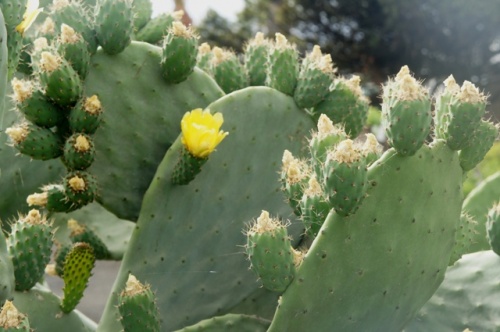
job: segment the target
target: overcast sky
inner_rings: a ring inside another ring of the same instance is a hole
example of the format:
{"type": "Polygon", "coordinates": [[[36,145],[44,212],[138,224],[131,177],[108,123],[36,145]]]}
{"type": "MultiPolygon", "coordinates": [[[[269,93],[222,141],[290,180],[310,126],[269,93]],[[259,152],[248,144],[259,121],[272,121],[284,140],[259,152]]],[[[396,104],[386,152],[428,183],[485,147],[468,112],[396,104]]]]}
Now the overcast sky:
{"type": "MultiPolygon", "coordinates": [[[[236,14],[244,8],[244,0],[185,0],[186,9],[195,24],[200,22],[204,17],[206,13],[210,8],[215,10],[222,16],[230,20],[234,20],[236,14]]],[[[153,6],[153,17],[160,13],[167,12],[171,12],[174,8],[174,0],[152,0],[153,6]]]]}

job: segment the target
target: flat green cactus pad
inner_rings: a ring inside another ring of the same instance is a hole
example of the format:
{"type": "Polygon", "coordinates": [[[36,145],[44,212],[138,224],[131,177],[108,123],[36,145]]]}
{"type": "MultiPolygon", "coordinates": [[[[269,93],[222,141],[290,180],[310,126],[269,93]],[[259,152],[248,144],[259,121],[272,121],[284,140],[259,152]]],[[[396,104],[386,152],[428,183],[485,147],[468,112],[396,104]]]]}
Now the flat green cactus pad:
{"type": "Polygon", "coordinates": [[[131,234],[136,224],[129,221],[117,218],[116,216],[105,209],[97,203],[92,203],[78,210],[70,213],[58,213],[53,215],[54,221],[55,237],[58,242],[64,245],[71,244],[69,236],[70,232],[67,226],[67,222],[70,218],[77,220],[80,224],[90,228],[106,245],[111,254],[111,259],[118,260],[122,258],[127,248],[131,234]]]}
{"type": "Polygon", "coordinates": [[[270,322],[255,316],[242,315],[238,314],[228,314],[223,316],[210,318],[211,319],[204,320],[196,324],[177,331],[178,332],[217,332],[221,331],[228,332],[266,332],[270,322]]]}
{"type": "Polygon", "coordinates": [[[96,330],[96,324],[78,311],[73,311],[67,314],[63,314],[60,307],[60,299],[47,288],[38,284],[28,292],[13,292],[13,302],[17,309],[28,316],[31,329],[41,332],[46,331],[61,331],[84,332],[91,332],[96,330]]]}
{"type": "Polygon", "coordinates": [[[269,331],[370,331],[375,327],[381,331],[399,331],[432,295],[442,281],[450,256],[455,234],[460,218],[462,196],[461,189],[462,171],[459,165],[458,156],[441,141],[430,147],[424,146],[412,157],[399,157],[393,149],[386,152],[369,170],[368,178],[370,185],[365,199],[356,213],[345,218],[331,212],[297,272],[295,278],[282,297],[269,331]]]}
{"type": "Polygon", "coordinates": [[[181,84],[169,85],[163,80],[160,71],[161,48],[140,42],[134,42],[119,54],[112,57],[99,51],[93,58],[90,71],[85,82],[85,92],[87,96],[97,95],[102,103],[103,111],[103,120],[95,135],[96,158],[89,171],[97,177],[99,185],[99,201],[108,209],[120,218],[131,220],[137,220],[143,196],[165,152],[180,133],[180,121],[184,113],[196,108],[203,108],[224,94],[210,77],[198,69],[181,84]]]}
{"type": "Polygon", "coordinates": [[[447,270],[444,281],[433,296],[419,312],[417,316],[405,327],[405,332],[426,332],[430,331],[451,332],[470,330],[471,331],[500,331],[500,303],[498,299],[500,295],[500,257],[491,251],[482,251],[465,256],[454,265],[447,270]]]}
{"type": "MultiPolygon", "coordinates": [[[[139,219],[115,285],[122,285],[130,272],[142,281],[148,283],[156,293],[161,316],[163,320],[161,329],[168,331],[188,326],[215,315],[222,315],[255,292],[260,285],[254,273],[248,269],[249,263],[246,259],[243,246],[247,241],[241,230],[264,209],[285,219],[290,219],[292,224],[289,233],[297,241],[303,230],[301,224],[293,215],[292,210],[284,200],[278,178],[283,151],[287,149],[299,156],[306,135],[311,131],[314,125],[311,119],[301,110],[296,107],[292,98],[267,87],[254,87],[244,89],[225,96],[209,106],[211,112],[222,112],[225,119],[221,129],[230,133],[209,158],[195,179],[187,185],[175,186],[171,185],[171,175],[182,147],[180,139],[170,148],[159,167],[152,183],[145,196],[139,219]]],[[[116,330],[116,292],[121,291],[117,286],[108,304],[99,328],[102,332],[116,330]]]]}
{"type": "Polygon", "coordinates": [[[488,211],[494,204],[500,200],[500,172],[497,172],[486,179],[472,191],[469,194],[463,202],[463,209],[476,220],[478,224],[476,228],[477,232],[475,238],[475,242],[470,246],[469,251],[470,253],[490,249],[486,234],[486,218],[488,211]]]}

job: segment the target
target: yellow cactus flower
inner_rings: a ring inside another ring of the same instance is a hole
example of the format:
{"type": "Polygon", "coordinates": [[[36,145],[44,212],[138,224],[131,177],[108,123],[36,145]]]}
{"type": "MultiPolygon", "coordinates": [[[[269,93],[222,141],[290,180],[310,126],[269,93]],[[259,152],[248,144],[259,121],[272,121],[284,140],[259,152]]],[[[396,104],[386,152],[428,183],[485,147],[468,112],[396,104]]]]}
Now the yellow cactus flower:
{"type": "Polygon", "coordinates": [[[194,156],[200,158],[206,158],[214,151],[216,147],[229,133],[219,130],[223,122],[223,117],[221,113],[217,113],[212,115],[208,109],[203,110],[199,108],[185,114],[181,121],[182,137],[182,142],[188,151],[194,156]]]}
{"type": "Polygon", "coordinates": [[[27,7],[26,5],[26,10],[23,16],[23,21],[16,27],[16,31],[22,34],[23,35],[26,30],[31,26],[36,19],[38,15],[43,9],[44,8],[38,8],[39,6],[39,0],[28,0],[27,7]]]}

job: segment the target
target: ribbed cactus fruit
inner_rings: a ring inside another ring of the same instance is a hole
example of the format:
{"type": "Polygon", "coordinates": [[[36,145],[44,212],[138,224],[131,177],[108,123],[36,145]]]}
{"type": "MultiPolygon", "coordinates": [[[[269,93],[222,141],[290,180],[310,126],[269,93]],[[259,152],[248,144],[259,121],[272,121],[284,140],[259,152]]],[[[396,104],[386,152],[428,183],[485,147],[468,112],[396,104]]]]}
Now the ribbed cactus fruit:
{"type": "Polygon", "coordinates": [[[96,5],[95,22],[95,28],[97,40],[99,44],[105,52],[111,55],[117,54],[123,51],[131,42],[131,35],[133,31],[133,19],[132,0],[99,0],[96,5]]]}
{"type": "Polygon", "coordinates": [[[153,12],[152,4],[151,0],[132,0],[132,7],[134,15],[133,16],[133,21],[134,31],[138,31],[144,27],[151,19],[153,12]]]}
{"type": "Polygon", "coordinates": [[[323,114],[327,115],[335,124],[341,124],[344,128],[345,132],[353,139],[361,133],[367,118],[369,105],[368,99],[363,95],[360,84],[361,80],[358,76],[354,75],[350,79],[342,78],[338,78],[333,82],[329,92],[326,96],[324,100],[314,107],[313,111],[316,118],[323,114]]]}
{"type": "Polygon", "coordinates": [[[68,313],[74,309],[81,299],[85,290],[95,263],[95,257],[92,249],[90,245],[86,243],[75,243],[66,256],[64,265],[63,274],[64,285],[63,292],[63,298],[61,302],[61,308],[64,313],[68,313]]]}
{"type": "Polygon", "coordinates": [[[499,293],[498,286],[500,282],[500,258],[493,251],[489,250],[466,255],[453,266],[448,269],[444,280],[433,296],[420,310],[414,319],[404,328],[404,332],[453,331],[462,331],[466,332],[477,331],[498,331],[500,327],[500,304],[498,300],[499,293]]]}
{"type": "Polygon", "coordinates": [[[24,314],[20,313],[11,301],[6,301],[3,305],[0,314],[0,330],[4,332],[29,332],[31,331],[28,317],[24,314]]]}
{"type": "Polygon", "coordinates": [[[290,151],[285,150],[283,154],[282,161],[281,179],[282,187],[289,204],[293,208],[294,212],[297,216],[301,215],[299,203],[301,199],[308,180],[311,174],[311,170],[308,164],[304,160],[300,160],[294,157],[290,151]]]}
{"type": "Polygon", "coordinates": [[[207,319],[196,324],[176,331],[177,332],[193,332],[197,331],[214,332],[224,331],[227,332],[265,332],[269,326],[270,321],[254,316],[239,314],[227,314],[223,316],[219,316],[207,319]]]}
{"type": "Polygon", "coordinates": [[[436,104],[437,126],[442,131],[442,135],[446,140],[451,149],[456,150],[461,150],[471,145],[470,137],[477,130],[481,123],[481,119],[485,112],[487,97],[476,88],[470,81],[464,81],[461,87],[454,81],[453,77],[449,77],[446,82],[446,86],[441,96],[438,97],[439,103],[436,104]]]}
{"type": "Polygon", "coordinates": [[[11,232],[7,241],[8,249],[11,256],[14,267],[15,281],[15,289],[19,291],[25,291],[31,289],[43,276],[45,270],[45,266],[49,263],[51,255],[53,234],[51,225],[46,219],[38,210],[33,209],[25,216],[21,216],[11,227],[11,232]]]}
{"type": "Polygon", "coordinates": [[[315,176],[311,176],[309,179],[308,184],[303,193],[300,203],[301,216],[305,227],[306,233],[312,238],[316,237],[321,227],[332,207],[326,198],[322,188],[315,176]]]}
{"type": "Polygon", "coordinates": [[[14,92],[13,97],[17,108],[24,116],[27,120],[38,126],[49,128],[53,127],[60,123],[64,118],[64,111],[47,99],[47,98],[34,81],[14,78],[11,82],[12,87],[14,92]]]}
{"type": "Polygon", "coordinates": [[[269,331],[325,331],[336,329],[343,331],[368,331],[374,328],[386,331],[399,331],[432,295],[443,279],[445,270],[448,264],[460,215],[462,198],[461,187],[462,174],[457,155],[446,146],[445,142],[437,142],[432,147],[424,146],[412,157],[401,157],[392,148],[369,168],[367,196],[354,214],[344,217],[334,212],[330,213],[299,267],[294,279],[282,296],[269,331]],[[391,208],[381,208],[385,204],[390,204],[391,208]],[[420,209],[425,202],[426,209],[420,209]],[[396,183],[399,189],[393,190],[396,183]]]}
{"type": "Polygon", "coordinates": [[[414,155],[423,144],[430,132],[432,117],[430,96],[424,87],[411,75],[408,66],[403,66],[398,74],[392,79],[384,85],[383,94],[382,115],[385,126],[389,144],[396,149],[398,153],[404,156],[409,156],[414,155]]]}
{"type": "Polygon", "coordinates": [[[296,86],[299,73],[298,51],[297,51],[295,46],[288,41],[284,35],[277,33],[275,37],[275,41],[269,51],[266,80],[266,85],[292,97],[294,92],[296,86]]]}
{"type": "Polygon", "coordinates": [[[352,141],[352,140],[348,139],[337,144],[333,149],[328,151],[323,170],[323,176],[321,185],[327,199],[338,214],[345,216],[355,212],[365,197],[367,188],[367,167],[365,157],[363,153],[362,147],[352,141]]]}
{"type": "Polygon", "coordinates": [[[72,247],[71,245],[65,245],[63,246],[58,246],[58,247],[55,253],[55,267],[54,265],[55,272],[58,276],[63,277],[64,275],[64,269],[66,258],[66,257],[70,251],[71,251],[72,247]]]}
{"type": "Polygon", "coordinates": [[[199,45],[198,50],[196,66],[202,70],[209,74],[211,74],[211,65],[213,54],[211,48],[209,44],[205,42],[199,45]]]}
{"type": "Polygon", "coordinates": [[[166,82],[173,84],[179,83],[185,80],[192,73],[197,61],[198,47],[198,37],[194,32],[191,27],[186,27],[180,22],[173,22],[163,42],[162,51],[161,68],[162,74],[166,82]]]}
{"type": "Polygon", "coordinates": [[[265,85],[267,76],[268,57],[270,49],[272,43],[269,39],[265,38],[263,32],[258,32],[253,39],[250,39],[246,45],[244,51],[244,66],[248,75],[250,86],[261,86],[265,85]]]}
{"type": "Polygon", "coordinates": [[[78,100],[82,93],[82,83],[77,73],[65,59],[58,54],[45,51],[43,51],[40,56],[40,67],[39,78],[43,88],[47,97],[60,106],[73,106],[78,100]]]}
{"type": "Polygon", "coordinates": [[[491,148],[495,140],[498,136],[499,131],[499,127],[491,122],[482,120],[478,126],[468,137],[469,141],[467,145],[460,150],[459,155],[460,163],[464,171],[472,170],[477,164],[482,161],[486,154],[491,148]]]}
{"type": "Polygon", "coordinates": [[[224,50],[215,46],[212,52],[213,56],[211,61],[210,72],[217,83],[225,93],[230,93],[234,91],[242,89],[248,86],[248,77],[244,67],[235,53],[229,50],[224,50]]]}
{"type": "Polygon", "coordinates": [[[102,118],[103,108],[99,98],[97,95],[93,95],[89,97],[84,97],[80,99],[76,105],[70,110],[68,117],[69,126],[72,132],[79,133],[94,134],[98,128],[101,122],[102,118]]]}
{"type": "Polygon", "coordinates": [[[491,248],[496,254],[500,255],[500,203],[498,203],[489,209],[487,217],[487,221],[486,225],[487,229],[488,240],[490,244],[491,248]]]}
{"type": "Polygon", "coordinates": [[[92,55],[97,51],[98,44],[94,25],[93,14],[91,15],[81,0],[72,1],[66,0],[54,0],[54,1],[51,7],[50,17],[53,19],[55,27],[58,33],[62,32],[59,29],[65,24],[73,28],[77,33],[81,34],[87,44],[88,50],[92,55]]]}
{"type": "Polygon", "coordinates": [[[468,253],[472,244],[474,243],[477,236],[478,230],[477,232],[478,225],[477,221],[473,219],[473,217],[463,211],[460,218],[460,223],[457,230],[455,237],[455,241],[450,259],[449,265],[453,265],[457,261],[464,255],[468,253]]]}
{"type": "Polygon", "coordinates": [[[71,231],[70,236],[72,242],[74,243],[83,242],[88,244],[92,247],[96,260],[110,259],[111,254],[106,245],[92,230],[84,225],[80,224],[74,219],[68,219],[68,229],[71,231]]]}
{"type": "MultiPolygon", "coordinates": [[[[255,218],[262,209],[291,221],[288,231],[295,245],[303,231],[300,221],[295,218],[288,204],[284,202],[280,184],[276,176],[280,170],[283,151],[287,149],[298,157],[303,145],[303,139],[314,125],[309,116],[297,107],[292,98],[267,87],[253,87],[234,92],[207,106],[214,113],[221,112],[224,117],[223,129],[229,131],[228,135],[204,165],[201,172],[186,186],[171,185],[171,175],[183,146],[180,137],[168,150],[144,198],[140,216],[129,244],[116,285],[123,285],[130,271],[139,279],[148,282],[157,294],[163,330],[176,330],[216,315],[228,313],[245,299],[252,304],[253,295],[261,290],[242,250],[246,240],[242,232],[245,223],[255,218]],[[184,252],[180,256],[176,253],[162,249],[165,242],[163,234],[175,232],[176,236],[168,240],[170,246],[177,248],[176,252],[184,252]],[[202,250],[192,251],[193,240],[202,250]],[[194,267],[207,273],[192,273],[194,267]],[[194,297],[184,298],[185,292],[191,293],[194,297]],[[180,274],[184,277],[178,278],[174,276],[180,274]]],[[[112,297],[108,303],[99,327],[104,331],[117,330],[116,313],[117,297],[112,297]]],[[[259,302],[259,306],[247,305],[244,313],[250,315],[265,308],[273,310],[273,305],[259,302]]],[[[121,290],[116,286],[115,294],[121,290]]]]}
{"type": "Polygon", "coordinates": [[[271,218],[268,211],[262,211],[261,215],[250,225],[246,233],[247,237],[246,253],[251,263],[251,268],[257,275],[265,288],[272,291],[283,292],[294,278],[295,271],[294,256],[294,252],[287,232],[286,225],[277,219],[271,218]]]}
{"type": "Polygon", "coordinates": [[[326,114],[321,114],[318,119],[317,124],[317,131],[314,132],[309,143],[309,147],[311,159],[311,164],[315,173],[316,178],[321,181],[323,178],[323,173],[322,169],[327,157],[327,153],[329,149],[342,141],[348,138],[342,126],[333,124],[332,120],[326,114]]]}
{"type": "Polygon", "coordinates": [[[83,206],[94,201],[97,195],[97,182],[94,176],[87,172],[83,171],[74,171],[67,174],[63,180],[64,190],[65,194],[70,202],[78,206],[83,206]]]}
{"type": "Polygon", "coordinates": [[[64,148],[63,162],[69,170],[84,170],[90,167],[94,160],[95,156],[95,148],[92,140],[90,136],[80,133],[76,133],[69,137],[66,141],[64,148]]]}
{"type": "Polygon", "coordinates": [[[28,196],[26,200],[29,206],[44,207],[48,211],[52,213],[55,212],[69,212],[78,209],[84,205],[81,202],[71,201],[66,194],[65,187],[60,184],[53,184],[49,185],[42,186],[42,193],[34,193],[28,196]]]}
{"type": "Polygon", "coordinates": [[[172,13],[164,13],[157,16],[153,18],[141,29],[136,33],[135,37],[137,41],[141,41],[146,42],[152,44],[159,44],[164,38],[171,27],[173,22],[177,22],[181,19],[184,14],[184,11],[177,11],[172,13]]]}
{"type": "Polygon", "coordinates": [[[302,108],[310,108],[315,106],[323,100],[329,92],[329,89],[335,72],[330,54],[323,55],[318,45],[316,45],[310,53],[303,59],[302,64],[298,78],[297,85],[294,92],[294,98],[298,106],[302,108]]]}
{"type": "Polygon", "coordinates": [[[34,159],[45,160],[56,158],[62,155],[62,140],[57,134],[49,129],[40,127],[26,123],[20,123],[20,124],[7,128],[5,131],[13,143],[15,148],[21,153],[34,159]]]}
{"type": "Polygon", "coordinates": [[[123,290],[119,295],[118,306],[118,310],[121,317],[120,321],[123,327],[123,332],[147,331],[156,332],[160,332],[160,319],[155,297],[149,285],[142,284],[136,277],[130,274],[123,290]]]}
{"type": "Polygon", "coordinates": [[[61,33],[56,43],[57,51],[60,54],[68,61],[78,74],[83,81],[85,79],[89,69],[91,55],[88,50],[86,41],[83,39],[82,35],[76,32],[73,28],[66,24],[62,24],[61,29],[61,33]]]}

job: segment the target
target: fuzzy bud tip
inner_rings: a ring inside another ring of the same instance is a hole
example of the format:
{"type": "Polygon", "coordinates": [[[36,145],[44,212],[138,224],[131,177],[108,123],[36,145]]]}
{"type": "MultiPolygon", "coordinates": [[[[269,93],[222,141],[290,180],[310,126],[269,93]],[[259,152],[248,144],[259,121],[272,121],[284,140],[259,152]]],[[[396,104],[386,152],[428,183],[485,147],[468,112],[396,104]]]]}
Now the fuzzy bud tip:
{"type": "Polygon", "coordinates": [[[198,51],[200,55],[204,55],[209,53],[211,52],[211,48],[209,44],[205,42],[199,46],[198,51]]]}
{"type": "Polygon", "coordinates": [[[15,144],[19,144],[23,142],[25,140],[29,133],[29,129],[27,125],[23,124],[15,126],[6,129],[5,132],[15,144]]]}
{"type": "Polygon", "coordinates": [[[190,38],[192,35],[192,33],[190,29],[186,27],[183,23],[176,21],[174,21],[170,30],[173,35],[186,38],[190,38]]]}
{"type": "Polygon", "coordinates": [[[41,53],[41,57],[40,64],[42,70],[49,73],[59,68],[60,65],[62,60],[59,56],[46,51],[45,51],[41,53]]]}
{"type": "Polygon", "coordinates": [[[74,145],[73,145],[76,151],[81,152],[86,152],[90,150],[91,146],[89,141],[85,136],[81,135],[80,135],[76,137],[76,139],[74,145]]]}
{"type": "Polygon", "coordinates": [[[358,149],[354,146],[354,142],[350,139],[346,139],[338,144],[334,150],[328,153],[327,160],[334,160],[340,163],[352,163],[357,161],[361,159],[361,155],[358,149]]]}
{"type": "Polygon", "coordinates": [[[19,78],[14,77],[11,82],[11,85],[13,89],[14,95],[14,99],[17,103],[21,103],[25,101],[26,99],[30,98],[33,92],[33,83],[30,81],[18,79],[19,78]]]}
{"type": "Polygon", "coordinates": [[[68,183],[72,190],[77,191],[83,191],[86,189],[86,185],[85,180],[77,176],[74,176],[68,180],[68,183]]]}
{"type": "Polygon", "coordinates": [[[138,280],[134,275],[131,274],[130,273],[126,283],[125,288],[122,293],[122,296],[133,296],[142,293],[146,290],[147,290],[147,287],[140,282],[138,280]]]}
{"type": "Polygon", "coordinates": [[[458,95],[459,100],[466,103],[484,103],[486,102],[486,98],[484,94],[482,94],[479,90],[474,84],[469,81],[464,81],[461,88],[460,92],[458,95]]]}
{"type": "Polygon", "coordinates": [[[46,205],[48,200],[48,196],[47,192],[43,192],[45,193],[38,193],[32,194],[28,196],[26,201],[29,206],[44,206],[46,205]]]}
{"type": "Polygon", "coordinates": [[[80,35],[71,27],[70,26],[63,23],[61,26],[61,42],[67,44],[72,44],[77,43],[80,39],[80,35]]]}
{"type": "Polygon", "coordinates": [[[84,105],[84,109],[86,113],[93,114],[99,114],[102,110],[102,106],[100,101],[96,94],[90,97],[85,99],[84,105]]]}
{"type": "Polygon", "coordinates": [[[7,300],[3,306],[0,315],[0,327],[7,329],[12,328],[17,328],[21,324],[24,317],[17,309],[11,301],[7,300]]]}
{"type": "Polygon", "coordinates": [[[55,24],[53,20],[49,17],[47,17],[42,24],[39,29],[39,32],[44,35],[53,35],[55,32],[55,24]]]}
{"type": "Polygon", "coordinates": [[[267,232],[273,232],[277,229],[284,227],[279,221],[278,219],[272,219],[270,216],[268,211],[262,210],[261,214],[250,228],[249,233],[261,234],[267,232]]]}
{"type": "Polygon", "coordinates": [[[85,232],[85,227],[84,227],[78,223],[78,221],[72,218],[68,220],[67,225],[68,229],[70,230],[72,235],[74,235],[81,234],[85,232]]]}
{"type": "Polygon", "coordinates": [[[311,197],[318,197],[323,195],[323,191],[320,184],[319,183],[316,178],[317,177],[312,176],[309,180],[308,183],[308,185],[304,192],[305,195],[311,197]]]}

